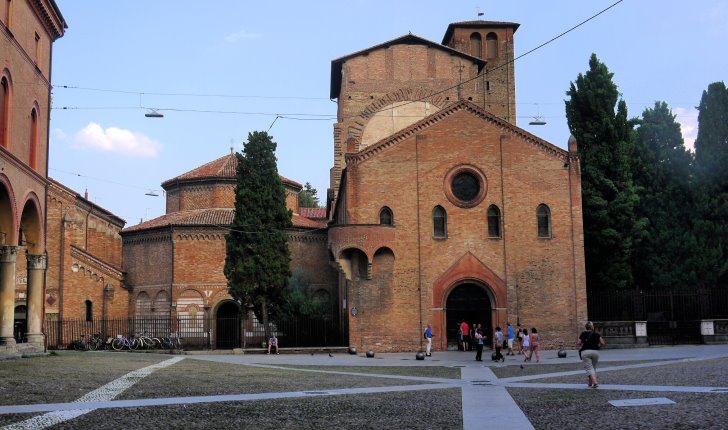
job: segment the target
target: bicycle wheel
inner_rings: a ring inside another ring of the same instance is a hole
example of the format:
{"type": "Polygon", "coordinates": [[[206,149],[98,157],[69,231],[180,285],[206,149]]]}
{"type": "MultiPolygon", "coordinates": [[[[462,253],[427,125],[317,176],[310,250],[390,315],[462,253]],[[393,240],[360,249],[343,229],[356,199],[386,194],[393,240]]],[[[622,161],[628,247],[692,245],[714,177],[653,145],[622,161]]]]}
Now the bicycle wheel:
{"type": "Polygon", "coordinates": [[[113,349],[114,350],[118,351],[124,348],[124,343],[122,339],[120,338],[116,338],[112,341],[111,345],[113,349]]]}
{"type": "Polygon", "coordinates": [[[175,349],[182,350],[182,339],[180,338],[176,338],[174,339],[175,349]]]}
{"type": "Polygon", "coordinates": [[[139,349],[141,342],[141,340],[137,338],[132,338],[130,341],[130,349],[135,350],[139,349]]]}
{"type": "Polygon", "coordinates": [[[87,344],[87,349],[91,351],[95,351],[97,348],[97,340],[95,339],[91,339],[87,344]]]}

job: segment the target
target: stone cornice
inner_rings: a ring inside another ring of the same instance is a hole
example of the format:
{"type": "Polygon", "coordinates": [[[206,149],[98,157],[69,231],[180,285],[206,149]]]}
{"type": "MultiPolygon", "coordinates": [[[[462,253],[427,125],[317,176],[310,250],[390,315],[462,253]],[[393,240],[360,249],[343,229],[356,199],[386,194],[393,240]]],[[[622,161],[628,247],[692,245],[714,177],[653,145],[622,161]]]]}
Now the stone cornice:
{"type": "Polygon", "coordinates": [[[27,2],[30,3],[33,9],[55,41],[57,39],[64,35],[64,31],[67,27],[65,22],[53,0],[46,1],[40,0],[31,0],[27,2]]]}
{"type": "Polygon", "coordinates": [[[123,274],[122,270],[103,261],[97,257],[89,253],[84,250],[73,245],[71,245],[71,258],[73,262],[83,263],[84,267],[87,265],[94,269],[91,273],[100,272],[113,278],[121,280],[123,279],[123,274]]]}

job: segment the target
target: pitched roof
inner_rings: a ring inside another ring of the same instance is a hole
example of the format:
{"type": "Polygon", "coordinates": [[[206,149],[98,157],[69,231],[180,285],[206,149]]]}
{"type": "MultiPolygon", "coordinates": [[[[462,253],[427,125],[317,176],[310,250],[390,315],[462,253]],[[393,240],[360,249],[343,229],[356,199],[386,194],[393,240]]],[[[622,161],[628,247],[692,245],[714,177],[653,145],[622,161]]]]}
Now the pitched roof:
{"type": "MultiPolygon", "coordinates": [[[[213,209],[197,209],[187,210],[169,213],[145,222],[130,227],[123,230],[121,233],[134,232],[172,226],[214,226],[227,227],[232,223],[234,214],[234,208],[215,208],[213,209]]],[[[325,222],[309,219],[298,214],[293,214],[292,220],[293,228],[315,229],[326,228],[327,223],[325,222]]]]}
{"type": "MultiPolygon", "coordinates": [[[[238,160],[235,154],[231,153],[193,169],[176,177],[163,182],[162,186],[165,190],[174,184],[179,181],[191,181],[209,179],[235,179],[238,160]]],[[[301,189],[304,187],[299,183],[279,175],[282,182],[287,185],[301,189]]]]}
{"type": "Polygon", "coordinates": [[[331,75],[330,98],[338,98],[341,85],[341,71],[343,63],[351,58],[367,54],[372,51],[400,44],[415,45],[424,45],[429,47],[436,48],[467,59],[477,64],[481,67],[487,63],[484,60],[464,53],[430,40],[411,34],[406,35],[387,41],[333,60],[331,64],[331,75]]]}
{"type": "Polygon", "coordinates": [[[358,153],[346,155],[346,164],[357,164],[375,156],[387,148],[398,143],[443,120],[459,111],[464,110],[526,141],[558,158],[568,161],[569,152],[550,143],[520,128],[515,125],[496,116],[468,101],[462,101],[456,102],[425,118],[363,149],[358,153]]]}
{"type": "Polygon", "coordinates": [[[301,216],[312,219],[326,219],[326,208],[308,208],[301,207],[299,210],[301,216]]]}
{"type": "Polygon", "coordinates": [[[489,21],[481,20],[477,20],[473,21],[467,21],[457,22],[449,24],[441,44],[448,45],[456,27],[473,28],[504,28],[514,27],[513,33],[515,33],[521,24],[510,22],[489,21]]]}

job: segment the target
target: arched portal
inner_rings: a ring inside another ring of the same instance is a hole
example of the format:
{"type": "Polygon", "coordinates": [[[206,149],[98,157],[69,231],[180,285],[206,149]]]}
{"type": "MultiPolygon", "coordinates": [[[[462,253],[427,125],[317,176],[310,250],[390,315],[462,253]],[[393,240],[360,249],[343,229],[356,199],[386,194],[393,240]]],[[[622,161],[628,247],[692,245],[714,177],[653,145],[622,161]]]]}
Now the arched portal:
{"type": "Polygon", "coordinates": [[[464,319],[472,329],[474,324],[480,324],[483,333],[489,341],[492,331],[492,308],[490,298],[485,286],[469,282],[465,282],[454,287],[447,296],[445,312],[445,324],[447,340],[447,349],[457,349],[457,345],[459,340],[458,327],[464,319]]]}
{"type": "Polygon", "coordinates": [[[239,306],[235,301],[229,300],[220,304],[216,312],[215,337],[215,345],[216,349],[231,349],[240,347],[240,331],[239,306]]]}

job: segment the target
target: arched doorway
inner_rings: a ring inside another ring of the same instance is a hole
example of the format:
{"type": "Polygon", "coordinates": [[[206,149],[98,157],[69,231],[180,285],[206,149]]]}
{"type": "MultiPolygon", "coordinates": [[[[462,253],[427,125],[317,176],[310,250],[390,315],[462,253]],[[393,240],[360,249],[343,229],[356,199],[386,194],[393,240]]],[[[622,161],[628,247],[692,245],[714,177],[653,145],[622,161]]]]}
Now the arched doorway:
{"type": "Polygon", "coordinates": [[[215,345],[216,349],[231,349],[240,347],[240,330],[239,307],[237,303],[233,301],[225,301],[218,307],[216,315],[215,334],[215,345]]]}
{"type": "Polygon", "coordinates": [[[486,345],[490,345],[490,339],[493,333],[491,300],[484,286],[472,283],[463,283],[453,288],[448,295],[446,302],[446,324],[447,346],[448,351],[452,349],[456,350],[459,338],[458,331],[459,325],[464,319],[471,328],[475,324],[480,324],[484,334],[487,338],[486,345]]]}

